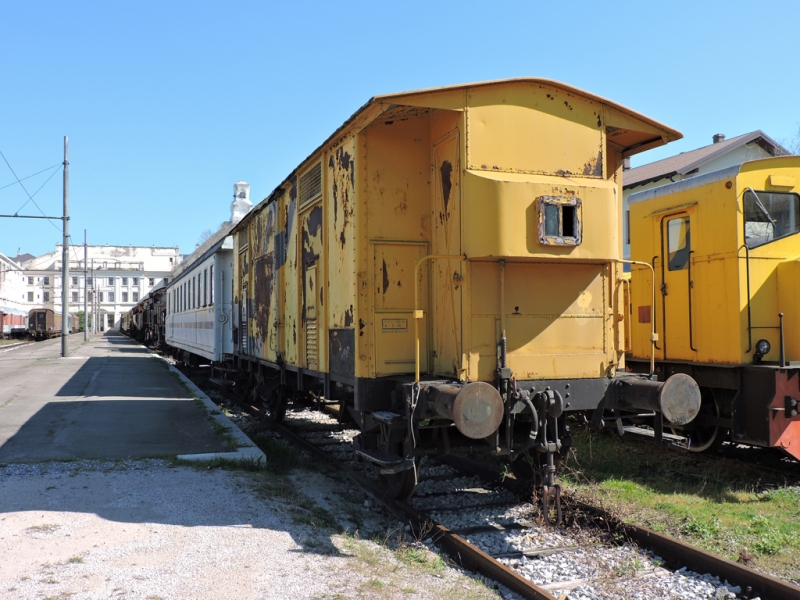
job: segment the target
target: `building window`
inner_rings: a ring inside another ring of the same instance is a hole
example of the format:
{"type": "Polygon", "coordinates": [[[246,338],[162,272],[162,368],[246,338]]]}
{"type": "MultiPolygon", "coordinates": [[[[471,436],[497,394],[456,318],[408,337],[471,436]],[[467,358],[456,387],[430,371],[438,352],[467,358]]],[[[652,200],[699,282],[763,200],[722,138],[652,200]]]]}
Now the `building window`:
{"type": "Polygon", "coordinates": [[[169,282],[169,278],[166,277],[164,278],[163,279],[165,285],[169,282]]]}
{"type": "Polygon", "coordinates": [[[209,299],[209,304],[213,306],[214,300],[214,282],[213,269],[213,265],[211,265],[210,268],[210,276],[209,299]]]}
{"type": "Polygon", "coordinates": [[[75,285],[79,285],[79,278],[77,277],[72,277],[72,284],[75,285]]]}
{"type": "Polygon", "coordinates": [[[122,292],[122,301],[123,303],[127,303],[128,301],[128,293],[126,292],[122,292]]]}
{"type": "Polygon", "coordinates": [[[123,286],[127,286],[128,284],[128,279],[129,278],[125,277],[120,278],[122,279],[121,283],[123,286]]]}
{"type": "Polygon", "coordinates": [[[50,293],[48,292],[43,292],[43,302],[49,302],[50,298],[50,293]]]}
{"type": "Polygon", "coordinates": [[[28,302],[33,302],[34,300],[34,296],[33,292],[28,292],[27,295],[28,302]]]}
{"type": "Polygon", "coordinates": [[[113,292],[109,292],[107,293],[108,297],[108,302],[110,303],[114,303],[115,301],[115,293],[113,292]]]}
{"type": "Polygon", "coordinates": [[[113,277],[109,277],[108,279],[107,277],[107,285],[112,286],[114,285],[114,279],[113,277]]]}
{"type": "Polygon", "coordinates": [[[151,286],[155,285],[154,284],[154,278],[148,278],[148,284],[151,286]]]}
{"type": "Polygon", "coordinates": [[[34,283],[34,278],[32,277],[28,277],[27,280],[29,285],[33,285],[34,283]]]}
{"type": "Polygon", "coordinates": [[[88,277],[87,280],[87,285],[89,286],[93,285],[93,279],[92,277],[88,277]]]}
{"type": "Polygon", "coordinates": [[[98,292],[98,299],[100,303],[104,302],[104,292],[100,291],[102,292],[98,292]]]}
{"type": "Polygon", "coordinates": [[[139,299],[139,292],[134,292],[136,291],[132,292],[132,300],[133,302],[138,303],[139,299]]]}
{"type": "Polygon", "coordinates": [[[71,301],[74,302],[78,302],[79,300],[78,296],[78,292],[72,292],[71,295],[71,301]]]}
{"type": "Polygon", "coordinates": [[[137,277],[133,277],[132,279],[131,277],[132,285],[134,286],[138,286],[139,284],[139,278],[137,277]]]}
{"type": "Polygon", "coordinates": [[[49,285],[50,281],[50,278],[48,277],[43,277],[43,285],[49,285]]]}

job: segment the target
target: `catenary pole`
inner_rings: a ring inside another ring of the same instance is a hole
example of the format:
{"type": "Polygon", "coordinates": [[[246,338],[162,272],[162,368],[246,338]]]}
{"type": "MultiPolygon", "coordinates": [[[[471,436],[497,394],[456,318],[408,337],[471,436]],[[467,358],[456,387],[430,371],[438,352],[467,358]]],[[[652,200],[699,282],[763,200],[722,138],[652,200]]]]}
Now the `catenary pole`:
{"type": "Polygon", "coordinates": [[[88,317],[88,300],[87,271],[88,267],[87,258],[87,234],[85,228],[84,233],[84,305],[83,309],[84,315],[84,340],[88,342],[88,328],[89,324],[88,317]]]}
{"type": "Polygon", "coordinates": [[[69,188],[68,157],[68,137],[64,136],[63,207],[63,230],[62,263],[62,334],[61,355],[62,359],[68,356],[69,310],[69,257],[68,238],[69,234],[68,215],[69,188]]]}

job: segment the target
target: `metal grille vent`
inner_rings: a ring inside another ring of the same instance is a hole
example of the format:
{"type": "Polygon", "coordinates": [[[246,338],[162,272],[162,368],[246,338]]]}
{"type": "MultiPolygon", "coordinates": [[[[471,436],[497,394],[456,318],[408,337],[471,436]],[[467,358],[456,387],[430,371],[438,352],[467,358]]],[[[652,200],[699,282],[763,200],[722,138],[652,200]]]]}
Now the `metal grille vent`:
{"type": "Polygon", "coordinates": [[[245,248],[248,244],[248,233],[246,229],[238,232],[238,242],[240,251],[245,248]]]}
{"type": "Polygon", "coordinates": [[[300,188],[299,192],[300,196],[300,205],[302,206],[321,196],[322,192],[321,162],[320,161],[300,176],[300,188]]]}

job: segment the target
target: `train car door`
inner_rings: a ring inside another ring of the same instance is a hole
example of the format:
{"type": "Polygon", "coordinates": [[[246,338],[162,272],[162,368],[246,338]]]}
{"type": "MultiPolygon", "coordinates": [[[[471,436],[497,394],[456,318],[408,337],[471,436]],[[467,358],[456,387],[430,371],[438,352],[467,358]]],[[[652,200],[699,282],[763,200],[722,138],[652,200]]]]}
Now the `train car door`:
{"type": "Polygon", "coordinates": [[[662,284],[661,288],[662,304],[662,314],[663,348],[664,358],[673,359],[694,359],[694,354],[691,324],[691,286],[692,256],[691,233],[692,215],[689,211],[665,216],[661,221],[662,257],[662,284]]]}
{"type": "MultiPolygon", "coordinates": [[[[430,321],[433,337],[433,358],[435,362],[431,365],[436,374],[458,377],[462,366],[462,300],[463,262],[457,259],[437,259],[432,262],[436,293],[432,298],[432,316],[430,321]]],[[[458,130],[454,130],[435,142],[433,146],[433,192],[434,254],[454,256],[461,254],[461,215],[459,141],[458,130]]]]}

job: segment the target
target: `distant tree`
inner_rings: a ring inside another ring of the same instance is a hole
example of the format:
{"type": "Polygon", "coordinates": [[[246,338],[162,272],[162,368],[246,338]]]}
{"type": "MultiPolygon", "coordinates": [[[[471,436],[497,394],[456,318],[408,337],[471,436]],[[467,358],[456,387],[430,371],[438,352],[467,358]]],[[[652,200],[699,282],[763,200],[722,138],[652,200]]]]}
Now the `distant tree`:
{"type": "Polygon", "coordinates": [[[214,235],[215,232],[210,229],[209,229],[202,231],[198,239],[198,244],[201,245],[203,244],[214,235]]]}
{"type": "MultiPolygon", "coordinates": [[[[74,313],[74,316],[78,318],[79,322],[79,329],[83,331],[85,326],[84,321],[84,315],[85,317],[83,310],[78,312],[74,313]]],[[[90,313],[88,316],[89,327],[92,328],[93,319],[93,315],[90,313]]]]}
{"type": "Polygon", "coordinates": [[[797,128],[794,134],[788,138],[784,138],[780,143],[785,148],[793,155],[800,155],[800,123],[798,123],[797,128]]]}

